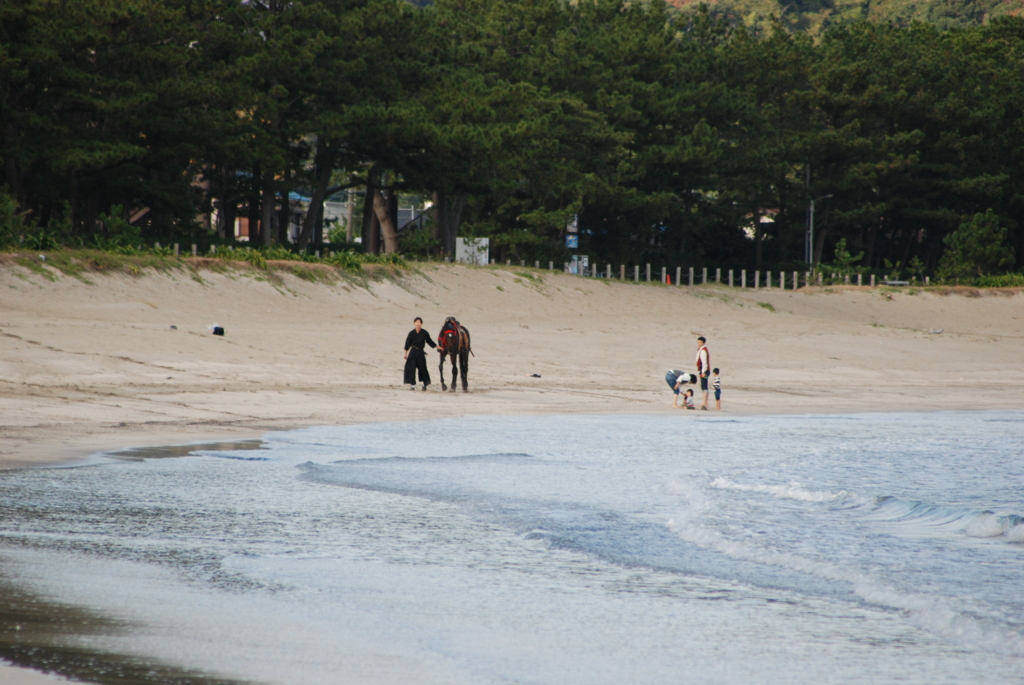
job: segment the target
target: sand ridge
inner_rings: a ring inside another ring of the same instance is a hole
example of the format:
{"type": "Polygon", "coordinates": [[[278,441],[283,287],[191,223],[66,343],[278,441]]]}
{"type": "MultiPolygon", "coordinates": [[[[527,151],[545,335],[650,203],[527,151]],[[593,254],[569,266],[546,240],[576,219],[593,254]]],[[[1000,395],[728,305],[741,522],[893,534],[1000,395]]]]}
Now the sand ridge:
{"type": "Polygon", "coordinates": [[[4,264],[0,276],[0,465],[13,466],[59,461],[110,448],[258,436],[266,431],[315,424],[424,419],[471,414],[675,413],[685,420],[701,419],[703,413],[674,410],[663,377],[668,367],[692,369],[698,333],[707,336],[713,364],[722,368],[724,411],[732,413],[846,412],[1002,408],[1024,407],[1024,295],[1016,291],[939,291],[857,288],[745,289],[714,285],[689,288],[590,279],[528,268],[420,264],[396,277],[365,281],[310,282],[284,272],[275,280],[246,265],[219,271],[147,272],[141,275],[90,275],[87,282],[62,275],[52,282],[16,265],[4,264]],[[434,336],[446,315],[454,315],[472,331],[475,356],[470,360],[470,394],[441,394],[435,353],[427,357],[434,383],[428,393],[402,387],[402,345],[416,315],[434,336]],[[217,322],[227,330],[224,338],[211,335],[207,327],[217,322]]]}

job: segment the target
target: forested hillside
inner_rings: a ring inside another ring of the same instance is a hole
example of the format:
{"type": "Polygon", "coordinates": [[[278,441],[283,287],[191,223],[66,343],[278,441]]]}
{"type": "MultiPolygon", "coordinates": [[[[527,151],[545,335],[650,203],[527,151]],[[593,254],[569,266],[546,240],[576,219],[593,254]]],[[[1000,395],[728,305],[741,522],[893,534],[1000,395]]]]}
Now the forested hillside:
{"type": "Polygon", "coordinates": [[[253,246],[284,242],[289,192],[301,191],[312,199],[296,249],[322,241],[322,202],[333,193],[359,192],[363,241],[358,250],[451,254],[456,235],[489,236],[498,259],[564,260],[566,221],[578,214],[581,253],[601,262],[803,269],[808,208],[815,199],[814,261],[841,267],[966,278],[1018,269],[1024,256],[1024,19],[1006,16],[959,29],[865,21],[839,22],[813,37],[782,22],[750,28],[714,18],[715,13],[612,0],[442,0],[421,8],[400,0],[308,0],[304,2],[213,0],[6,0],[0,7],[0,157],[5,188],[0,197],[0,245],[43,248],[58,244],[112,248],[153,242],[226,242],[236,217],[247,217],[253,246]],[[422,230],[396,231],[393,211],[397,194],[417,194],[434,202],[431,219],[422,230]]]}
{"type": "MultiPolygon", "coordinates": [[[[983,24],[1000,17],[1021,15],[1024,10],[1024,0],[795,0],[791,2],[780,0],[706,0],[712,15],[743,23],[747,27],[762,28],[769,26],[773,17],[780,19],[789,29],[806,31],[817,37],[826,29],[837,24],[863,20],[908,25],[912,22],[928,23],[942,29],[983,24]]],[[[670,4],[693,13],[701,4],[700,0],[671,0],[670,4]]]]}

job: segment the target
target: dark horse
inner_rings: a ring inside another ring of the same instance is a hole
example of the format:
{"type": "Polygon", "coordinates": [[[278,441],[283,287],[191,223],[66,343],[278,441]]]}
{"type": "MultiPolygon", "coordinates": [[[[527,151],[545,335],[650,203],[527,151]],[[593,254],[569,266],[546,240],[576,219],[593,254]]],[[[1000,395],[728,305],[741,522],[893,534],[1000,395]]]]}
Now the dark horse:
{"type": "Polygon", "coordinates": [[[459,374],[459,367],[461,366],[463,392],[468,392],[468,360],[471,353],[470,335],[468,330],[456,321],[454,317],[447,317],[438,338],[438,351],[440,355],[440,361],[439,368],[443,391],[449,390],[444,380],[444,366],[446,357],[450,356],[453,371],[451,392],[456,392],[456,384],[459,374]]]}

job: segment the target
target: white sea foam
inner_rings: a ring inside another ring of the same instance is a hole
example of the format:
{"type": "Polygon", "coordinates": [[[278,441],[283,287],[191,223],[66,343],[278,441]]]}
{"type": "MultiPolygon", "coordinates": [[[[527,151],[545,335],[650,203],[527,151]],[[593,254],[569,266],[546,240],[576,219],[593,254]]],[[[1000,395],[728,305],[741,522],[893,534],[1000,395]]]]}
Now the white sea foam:
{"type": "Polygon", "coordinates": [[[1005,537],[1008,542],[1017,543],[1024,542],[1024,522],[1013,527],[1006,531],[1005,537]]]}
{"type": "Polygon", "coordinates": [[[810,490],[802,487],[800,483],[793,481],[785,485],[761,484],[743,484],[734,482],[724,477],[717,477],[710,484],[712,488],[762,493],[768,494],[781,499],[790,499],[811,502],[830,502],[849,497],[853,494],[845,490],[834,492],[810,490]]]}
{"type": "Polygon", "coordinates": [[[665,526],[684,540],[739,560],[789,569],[829,580],[847,583],[856,595],[870,604],[904,612],[908,621],[920,628],[964,647],[1017,657],[1024,656],[1024,634],[1010,627],[968,615],[951,606],[947,598],[902,590],[874,574],[852,566],[772,549],[747,540],[733,539],[701,522],[701,512],[710,510],[712,505],[688,488],[676,484],[674,491],[689,498],[679,520],[669,519],[665,526]]]}
{"type": "Polygon", "coordinates": [[[994,514],[989,512],[985,512],[975,517],[965,526],[964,530],[965,534],[971,537],[984,538],[1002,536],[1004,533],[1004,525],[1002,519],[994,514]]]}

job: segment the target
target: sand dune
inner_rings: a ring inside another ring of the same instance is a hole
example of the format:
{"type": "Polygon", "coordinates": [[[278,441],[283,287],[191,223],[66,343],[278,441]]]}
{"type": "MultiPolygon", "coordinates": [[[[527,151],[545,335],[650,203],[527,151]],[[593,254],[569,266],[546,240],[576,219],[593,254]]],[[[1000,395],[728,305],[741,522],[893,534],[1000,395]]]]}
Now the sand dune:
{"type": "Polygon", "coordinates": [[[141,275],[89,275],[84,281],[60,275],[53,282],[9,262],[0,265],[0,463],[9,466],[69,459],[112,447],[257,436],[268,430],[313,424],[419,419],[466,414],[577,413],[677,413],[681,420],[698,420],[703,413],[674,411],[663,375],[669,367],[692,369],[697,334],[707,335],[714,365],[723,369],[723,411],[734,413],[835,412],[1004,408],[1024,406],[1024,296],[1018,292],[952,292],[843,288],[788,291],[701,286],[694,288],[611,282],[521,268],[426,265],[387,280],[311,282],[286,273],[273,277],[254,269],[148,272],[141,275]],[[434,384],[429,392],[410,392],[402,386],[402,346],[414,316],[422,316],[433,335],[447,314],[456,315],[474,334],[469,394],[441,394],[434,353],[429,358],[434,384]],[[206,327],[217,322],[227,330],[225,337],[212,336],[206,327]]]}

